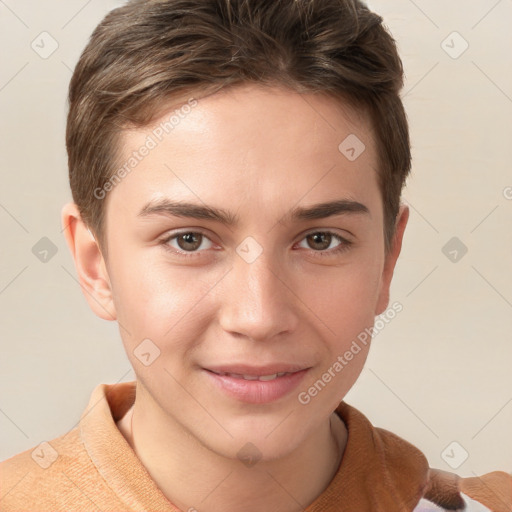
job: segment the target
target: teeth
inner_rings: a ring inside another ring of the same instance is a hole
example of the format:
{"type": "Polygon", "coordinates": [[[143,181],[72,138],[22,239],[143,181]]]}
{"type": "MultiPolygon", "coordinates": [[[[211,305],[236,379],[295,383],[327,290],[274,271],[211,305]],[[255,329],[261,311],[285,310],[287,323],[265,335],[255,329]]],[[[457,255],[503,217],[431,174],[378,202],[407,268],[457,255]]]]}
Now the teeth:
{"type": "Polygon", "coordinates": [[[277,378],[278,374],[272,374],[274,375],[260,376],[259,379],[261,381],[266,381],[275,380],[273,379],[277,378]]]}

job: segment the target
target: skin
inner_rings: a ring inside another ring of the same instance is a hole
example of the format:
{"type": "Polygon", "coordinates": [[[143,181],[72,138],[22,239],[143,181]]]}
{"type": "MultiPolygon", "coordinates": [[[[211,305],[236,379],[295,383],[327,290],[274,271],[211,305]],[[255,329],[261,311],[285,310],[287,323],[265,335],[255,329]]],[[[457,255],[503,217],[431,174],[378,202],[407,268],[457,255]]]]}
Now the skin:
{"type": "MultiPolygon", "coordinates": [[[[383,208],[377,181],[377,156],[370,121],[349,106],[324,95],[299,94],[283,88],[243,85],[199,99],[198,104],[106,197],[106,232],[109,259],[105,259],[72,202],[63,207],[62,220],[84,294],[92,310],[101,318],[118,321],[122,340],[137,377],[137,397],[133,406],[118,426],[165,496],[182,510],[217,512],[270,510],[284,512],[300,511],[322,493],[337,471],[346,442],[346,428],[334,411],[360,375],[369,350],[369,343],[306,406],[298,402],[298,393],[308,389],[388,306],[390,285],[408,218],[407,206],[401,206],[390,251],[384,251],[383,208]],[[310,368],[298,388],[274,402],[258,404],[243,403],[213,386],[204,368],[216,364],[243,363],[259,366],[277,362],[298,364],[310,368]],[[138,212],[151,200],[165,198],[224,208],[241,219],[231,228],[216,221],[158,215],[139,217],[138,212]],[[292,208],[335,200],[344,199],[363,203],[370,213],[346,213],[322,219],[288,222],[285,216],[292,208]],[[349,161],[337,148],[349,134],[356,134],[367,148],[355,161],[349,161]],[[133,354],[137,346],[148,337],[160,350],[160,356],[147,367],[133,354]],[[235,249],[249,236],[255,239],[263,251],[251,264],[239,256],[235,249]],[[193,250],[176,237],[167,243],[168,251],[161,241],[179,231],[204,233],[193,250]],[[250,441],[262,458],[252,467],[245,466],[236,455],[250,441]],[[328,230],[352,242],[349,246],[335,238],[311,239],[308,235],[328,230]]],[[[127,158],[169,113],[165,111],[151,126],[123,133],[123,153],[127,158]]]]}

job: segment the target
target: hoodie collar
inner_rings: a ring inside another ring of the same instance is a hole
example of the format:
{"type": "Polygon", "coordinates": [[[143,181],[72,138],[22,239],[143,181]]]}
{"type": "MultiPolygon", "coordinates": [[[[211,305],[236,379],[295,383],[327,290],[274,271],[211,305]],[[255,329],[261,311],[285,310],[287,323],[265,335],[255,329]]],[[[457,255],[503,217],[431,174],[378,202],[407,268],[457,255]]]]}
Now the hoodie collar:
{"type": "Polygon", "coordinates": [[[411,512],[419,501],[428,485],[429,473],[428,461],[421,451],[408,442],[387,430],[374,427],[366,417],[354,407],[342,401],[336,411],[345,424],[348,432],[347,442],[340,466],[335,476],[324,492],[307,508],[305,512],[411,512]]]}
{"type": "MultiPolygon", "coordinates": [[[[366,417],[355,408],[343,401],[335,411],[345,424],[348,432],[346,445],[338,471],[324,491],[304,512],[411,512],[422,497],[428,484],[429,467],[427,460],[420,450],[387,430],[374,427],[366,417]]],[[[112,384],[100,384],[94,389],[88,406],[82,415],[80,426],[82,440],[91,459],[112,490],[134,511],[157,510],[164,512],[180,512],[162,493],[116,426],[116,422],[121,419],[135,401],[136,381],[112,384]]]]}

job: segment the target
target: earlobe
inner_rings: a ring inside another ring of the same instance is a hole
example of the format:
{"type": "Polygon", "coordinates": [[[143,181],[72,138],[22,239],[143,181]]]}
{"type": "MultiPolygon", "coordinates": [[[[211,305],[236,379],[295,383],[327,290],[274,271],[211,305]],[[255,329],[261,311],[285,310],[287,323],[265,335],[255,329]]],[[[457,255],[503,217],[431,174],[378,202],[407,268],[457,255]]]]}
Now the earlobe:
{"type": "Polygon", "coordinates": [[[391,282],[396,263],[401,250],[404,232],[409,218],[409,207],[406,205],[401,205],[397,216],[395,232],[389,251],[386,256],[381,281],[381,287],[377,304],[375,315],[379,315],[383,313],[389,305],[390,295],[390,290],[391,282]]]}
{"type": "Polygon", "coordinates": [[[79,282],[88,304],[96,315],[106,320],[113,320],[117,318],[112,296],[111,284],[106,265],[98,244],[93,235],[82,219],[76,203],[68,203],[62,208],[61,215],[62,226],[68,247],[74,260],[79,282]]]}

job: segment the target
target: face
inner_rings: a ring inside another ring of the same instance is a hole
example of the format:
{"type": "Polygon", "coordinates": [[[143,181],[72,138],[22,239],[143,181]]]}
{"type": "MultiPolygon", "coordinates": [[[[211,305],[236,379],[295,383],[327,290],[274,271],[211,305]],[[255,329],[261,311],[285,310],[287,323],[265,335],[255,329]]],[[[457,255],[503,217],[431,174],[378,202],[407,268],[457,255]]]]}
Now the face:
{"type": "Polygon", "coordinates": [[[183,108],[171,131],[160,133],[173,112],[167,112],[148,127],[123,133],[123,163],[136,153],[140,157],[133,169],[109,192],[106,206],[108,253],[106,268],[112,298],[108,308],[118,321],[123,342],[139,382],[144,409],[160,424],[182,429],[214,452],[232,457],[249,441],[267,458],[286,456],[320,429],[357,379],[367,356],[369,344],[362,345],[349,361],[344,356],[360,333],[374,324],[374,317],[385,309],[394,258],[384,252],[382,201],[377,182],[377,154],[369,122],[356,111],[328,97],[310,94],[300,95],[285,89],[245,85],[203,98],[189,108],[183,108]]]}

